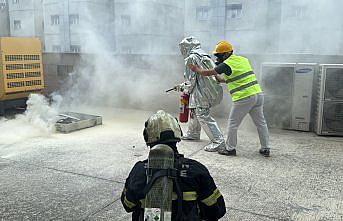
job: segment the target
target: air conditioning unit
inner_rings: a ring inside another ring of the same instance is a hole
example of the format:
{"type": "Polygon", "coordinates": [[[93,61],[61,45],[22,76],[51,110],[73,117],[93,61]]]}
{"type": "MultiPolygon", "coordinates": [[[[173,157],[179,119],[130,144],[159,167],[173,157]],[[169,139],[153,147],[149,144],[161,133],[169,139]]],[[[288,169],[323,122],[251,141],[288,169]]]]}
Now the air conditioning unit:
{"type": "Polygon", "coordinates": [[[316,123],[315,132],[319,135],[328,135],[343,136],[343,64],[320,64],[320,71],[318,77],[318,91],[317,102],[316,115],[316,123]]]}
{"type": "Polygon", "coordinates": [[[274,127],[278,128],[305,131],[309,131],[311,123],[311,112],[313,80],[318,65],[313,63],[262,63],[261,68],[261,80],[262,88],[265,94],[265,99],[264,112],[267,123],[269,127],[274,127]]]}

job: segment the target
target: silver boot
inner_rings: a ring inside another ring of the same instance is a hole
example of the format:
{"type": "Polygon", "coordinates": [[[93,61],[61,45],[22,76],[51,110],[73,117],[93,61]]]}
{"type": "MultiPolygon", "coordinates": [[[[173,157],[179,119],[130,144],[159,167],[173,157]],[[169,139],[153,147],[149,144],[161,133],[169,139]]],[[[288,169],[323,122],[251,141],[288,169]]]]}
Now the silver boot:
{"type": "Polygon", "coordinates": [[[190,135],[184,135],[186,136],[182,136],[181,139],[184,140],[192,140],[193,141],[200,140],[200,136],[192,135],[194,136],[190,135]]]}
{"type": "Polygon", "coordinates": [[[221,149],[226,149],[226,146],[225,142],[220,143],[212,142],[210,143],[204,147],[204,150],[208,152],[216,152],[221,149]]]}

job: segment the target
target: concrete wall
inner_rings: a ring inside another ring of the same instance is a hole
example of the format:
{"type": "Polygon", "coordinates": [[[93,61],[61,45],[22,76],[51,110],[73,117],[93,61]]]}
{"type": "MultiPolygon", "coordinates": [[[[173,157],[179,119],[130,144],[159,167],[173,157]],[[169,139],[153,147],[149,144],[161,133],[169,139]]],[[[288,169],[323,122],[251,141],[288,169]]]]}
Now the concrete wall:
{"type": "Polygon", "coordinates": [[[10,35],[9,20],[9,12],[7,0],[0,0],[0,37],[5,37],[10,35]]]}
{"type": "Polygon", "coordinates": [[[175,1],[175,0],[151,1],[143,0],[114,0],[115,20],[115,36],[117,49],[116,53],[147,54],[174,54],[179,52],[175,48],[178,42],[182,39],[184,32],[184,0],[175,1]]]}
{"type": "Polygon", "coordinates": [[[68,74],[72,72],[78,65],[80,61],[80,55],[73,53],[43,53],[43,67],[45,84],[45,88],[43,92],[46,96],[47,95],[60,90],[63,89],[63,83],[68,79],[68,74]]]}
{"type": "Polygon", "coordinates": [[[185,31],[186,35],[193,35],[199,38],[203,45],[203,48],[207,51],[212,51],[217,41],[225,39],[231,42],[237,52],[250,53],[257,53],[265,49],[268,39],[268,34],[267,30],[268,26],[267,22],[269,1],[267,0],[229,0],[225,1],[219,0],[204,0],[198,1],[192,0],[186,2],[185,17],[185,31]],[[241,5],[240,14],[236,17],[230,16],[230,10],[227,8],[234,5],[241,5]],[[207,11],[207,15],[204,19],[199,14],[199,10],[204,7],[207,11]]]}
{"type": "Polygon", "coordinates": [[[206,51],[210,51],[213,43],[212,33],[214,28],[211,24],[211,17],[213,17],[213,10],[211,10],[212,5],[210,0],[185,0],[185,36],[193,36],[197,38],[202,43],[202,48],[206,51]]]}
{"type": "Polygon", "coordinates": [[[340,11],[343,6],[343,1],[333,1],[319,0],[315,1],[307,0],[284,0],[283,2],[281,15],[279,44],[281,53],[301,53],[322,54],[326,55],[335,54],[343,54],[343,16],[340,11]]]}
{"type": "Polygon", "coordinates": [[[22,37],[38,37],[43,38],[43,26],[42,7],[41,0],[19,0],[17,4],[12,1],[9,1],[9,8],[10,24],[11,36],[22,37]],[[20,23],[20,27],[14,25],[15,21],[20,23]]]}
{"type": "Polygon", "coordinates": [[[102,47],[119,54],[179,54],[176,45],[185,35],[193,35],[199,38],[205,51],[211,52],[216,42],[222,39],[226,39],[232,42],[236,52],[253,54],[262,53],[280,53],[285,54],[298,53],[332,55],[337,54],[343,54],[343,14],[339,12],[343,5],[343,1],[337,0],[318,0],[314,2],[310,0],[171,0],[105,0],[101,1],[91,0],[20,0],[15,1],[0,0],[0,4],[8,3],[9,11],[0,8],[0,36],[37,36],[47,44],[42,47],[48,52],[58,51],[65,52],[75,51],[78,47],[80,51],[92,53],[98,48],[102,47]],[[241,5],[240,16],[233,18],[229,9],[230,5],[241,5]],[[58,25],[52,25],[51,18],[52,14],[60,16],[58,25]],[[71,24],[70,16],[77,15],[79,19],[79,24],[71,24]],[[20,28],[14,28],[14,21],[20,22],[20,28]]]}
{"type": "Polygon", "coordinates": [[[339,12],[343,6],[343,2],[338,0],[332,1],[320,0],[316,1],[306,0],[201,0],[190,0],[186,1],[185,16],[185,31],[186,35],[193,35],[199,38],[202,43],[205,50],[212,51],[216,43],[220,40],[225,39],[232,42],[236,52],[252,54],[259,53],[270,53],[295,54],[299,53],[328,55],[343,54],[343,14],[339,12]],[[231,11],[227,8],[236,4],[241,5],[241,15],[234,18],[230,16],[231,11]],[[208,19],[197,19],[197,9],[201,7],[208,8],[208,19]]]}
{"type": "MultiPolygon", "coordinates": [[[[231,41],[234,46],[236,52],[245,53],[258,53],[264,50],[267,43],[267,37],[268,33],[266,31],[267,27],[266,23],[268,4],[267,0],[242,0],[238,1],[242,6],[242,14],[240,18],[230,18],[228,15],[228,10],[227,12],[225,27],[225,38],[230,41],[231,41]]],[[[230,1],[230,4],[237,4],[237,1],[230,1]]]]}
{"type": "Polygon", "coordinates": [[[48,52],[52,52],[57,51],[55,47],[60,47],[61,52],[71,52],[75,46],[80,47],[80,51],[86,52],[89,51],[88,45],[93,41],[104,41],[109,40],[109,47],[114,49],[113,32],[113,1],[111,0],[100,1],[78,0],[44,0],[44,19],[46,50],[48,52]],[[59,16],[59,24],[53,24],[51,16],[55,16],[59,16]],[[70,19],[73,15],[78,16],[78,23],[73,23],[70,19]],[[93,34],[95,33],[103,38],[92,39],[93,34]]]}

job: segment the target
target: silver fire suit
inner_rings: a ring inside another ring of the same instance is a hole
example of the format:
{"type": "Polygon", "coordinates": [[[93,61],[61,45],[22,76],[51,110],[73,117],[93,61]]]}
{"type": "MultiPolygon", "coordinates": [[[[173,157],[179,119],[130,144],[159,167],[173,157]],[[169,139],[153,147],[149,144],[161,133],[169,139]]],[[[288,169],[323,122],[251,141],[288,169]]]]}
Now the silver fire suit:
{"type": "Polygon", "coordinates": [[[214,76],[201,76],[190,70],[188,66],[190,64],[194,64],[205,69],[212,69],[215,65],[208,54],[203,51],[199,41],[193,37],[186,37],[181,41],[179,45],[182,56],[183,55],[185,62],[185,70],[184,75],[185,81],[183,89],[190,95],[189,109],[191,110],[187,134],[182,138],[188,140],[199,140],[202,127],[211,141],[211,143],[204,147],[205,151],[216,151],[220,148],[225,148],[226,146],[223,135],[215,120],[210,114],[210,109],[221,102],[223,97],[223,90],[219,83],[216,80],[214,76]]]}

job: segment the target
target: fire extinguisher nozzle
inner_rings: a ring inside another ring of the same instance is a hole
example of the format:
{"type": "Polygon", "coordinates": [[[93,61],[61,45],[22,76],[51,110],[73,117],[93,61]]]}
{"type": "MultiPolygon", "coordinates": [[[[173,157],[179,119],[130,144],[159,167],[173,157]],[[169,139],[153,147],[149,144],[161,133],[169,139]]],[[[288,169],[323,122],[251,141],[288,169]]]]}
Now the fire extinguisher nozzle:
{"type": "Polygon", "coordinates": [[[173,88],[166,90],[166,94],[167,93],[174,90],[174,88],[173,88]]]}

